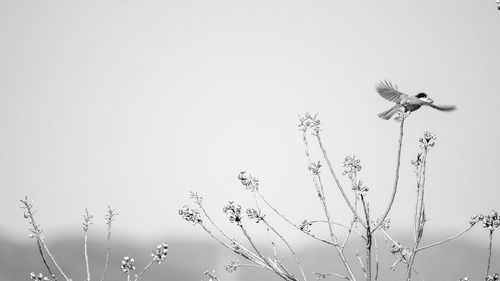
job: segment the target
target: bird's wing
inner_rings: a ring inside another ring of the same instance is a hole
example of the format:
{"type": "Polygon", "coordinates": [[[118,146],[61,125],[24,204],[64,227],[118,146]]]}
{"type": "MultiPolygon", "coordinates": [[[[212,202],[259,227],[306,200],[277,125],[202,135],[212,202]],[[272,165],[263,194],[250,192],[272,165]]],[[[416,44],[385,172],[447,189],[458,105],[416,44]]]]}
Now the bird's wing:
{"type": "Polygon", "coordinates": [[[405,94],[397,90],[397,86],[388,81],[380,81],[378,85],[376,87],[376,91],[384,98],[388,100],[396,103],[400,103],[403,98],[409,97],[405,94]]]}
{"type": "Polygon", "coordinates": [[[431,105],[431,107],[441,111],[451,111],[456,110],[456,106],[452,105],[439,105],[429,104],[430,107],[431,105]]]}

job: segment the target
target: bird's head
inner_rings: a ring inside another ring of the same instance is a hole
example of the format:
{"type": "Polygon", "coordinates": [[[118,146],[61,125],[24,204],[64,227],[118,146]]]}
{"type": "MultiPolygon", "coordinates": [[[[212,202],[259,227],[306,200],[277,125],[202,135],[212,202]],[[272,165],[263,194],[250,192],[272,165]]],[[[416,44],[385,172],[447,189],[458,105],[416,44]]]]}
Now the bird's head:
{"type": "Polygon", "coordinates": [[[423,93],[420,93],[415,96],[415,97],[426,103],[430,103],[429,104],[433,103],[433,100],[427,97],[427,94],[423,93]]]}

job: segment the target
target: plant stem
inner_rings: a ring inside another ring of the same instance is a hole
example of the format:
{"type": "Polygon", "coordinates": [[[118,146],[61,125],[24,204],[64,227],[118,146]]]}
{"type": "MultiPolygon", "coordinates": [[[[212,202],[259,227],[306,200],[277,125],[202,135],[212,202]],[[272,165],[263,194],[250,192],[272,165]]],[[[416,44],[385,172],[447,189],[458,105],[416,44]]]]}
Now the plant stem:
{"type": "Polygon", "coordinates": [[[43,253],[42,247],[40,242],[39,239],[37,239],[37,243],[38,249],[42,258],[43,262],[52,278],[55,281],[57,281],[57,279],[55,275],[53,273],[46,259],[44,254],[43,253]]]}
{"type": "Polygon", "coordinates": [[[490,230],[489,237],[489,248],[488,261],[487,265],[486,276],[490,275],[489,274],[491,262],[492,252],[492,244],[493,230],[490,230]]]}
{"type": "Polygon", "coordinates": [[[372,263],[371,259],[372,253],[372,235],[370,223],[369,207],[367,202],[366,202],[363,194],[360,194],[361,200],[363,207],[365,215],[366,223],[367,227],[366,228],[366,233],[367,237],[366,242],[366,278],[367,281],[371,281],[372,279],[372,263]]]}
{"type": "Polygon", "coordinates": [[[392,207],[397,191],[398,184],[399,178],[399,174],[401,158],[402,144],[404,129],[404,123],[405,119],[403,115],[402,119],[403,118],[400,123],[400,133],[397,160],[395,178],[393,190],[390,201],[385,211],[378,224],[376,224],[373,228],[372,232],[376,231],[384,221],[389,213],[392,207]]]}
{"type": "Polygon", "coordinates": [[[87,231],[85,231],[84,242],[84,250],[85,260],[87,276],[87,281],[90,281],[90,274],[89,261],[87,245],[88,238],[87,231]]]}
{"type": "Polygon", "coordinates": [[[110,243],[111,235],[111,224],[108,225],[107,243],[106,254],[106,258],[104,268],[104,270],[101,278],[100,281],[102,281],[104,280],[108,270],[110,253],[111,247],[110,243]]]}
{"type": "Polygon", "coordinates": [[[137,276],[134,280],[135,281],[139,281],[142,276],[149,268],[153,263],[154,261],[154,259],[152,259],[141,272],[137,276]]]}

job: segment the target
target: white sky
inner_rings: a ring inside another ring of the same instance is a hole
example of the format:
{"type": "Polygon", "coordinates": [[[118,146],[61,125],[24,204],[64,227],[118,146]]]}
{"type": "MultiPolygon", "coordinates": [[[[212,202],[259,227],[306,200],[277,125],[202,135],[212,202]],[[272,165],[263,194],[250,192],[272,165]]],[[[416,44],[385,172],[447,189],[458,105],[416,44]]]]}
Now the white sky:
{"type": "MultiPolygon", "coordinates": [[[[374,87],[378,80],[390,79],[409,95],[424,91],[438,103],[458,105],[459,110],[450,114],[425,108],[415,113],[407,122],[402,161],[400,190],[392,217],[396,228],[403,229],[410,225],[414,180],[410,161],[416,155],[419,136],[427,129],[438,135],[438,143],[429,156],[427,185],[429,232],[455,232],[465,227],[472,214],[500,208],[498,178],[500,102],[500,14],[494,1],[266,1],[96,1],[0,1],[0,228],[3,234],[24,239],[28,232],[18,202],[25,194],[35,201],[39,218],[50,235],[80,231],[81,214],[86,207],[95,213],[102,230],[102,218],[107,202],[118,208],[117,231],[123,235],[145,236],[192,237],[202,233],[179,218],[176,211],[189,201],[188,190],[199,190],[210,209],[222,222],[221,206],[230,199],[247,204],[250,195],[242,191],[235,177],[241,169],[260,177],[262,192],[278,207],[295,220],[319,218],[319,208],[308,173],[297,123],[297,115],[307,112],[319,113],[324,125],[324,140],[338,172],[344,156],[354,153],[362,159],[364,182],[371,188],[372,212],[381,213],[388,200],[394,175],[398,124],[377,118],[377,114],[391,105],[376,94],[374,87]]],[[[332,213],[344,219],[349,213],[328,180],[332,213]]]]}

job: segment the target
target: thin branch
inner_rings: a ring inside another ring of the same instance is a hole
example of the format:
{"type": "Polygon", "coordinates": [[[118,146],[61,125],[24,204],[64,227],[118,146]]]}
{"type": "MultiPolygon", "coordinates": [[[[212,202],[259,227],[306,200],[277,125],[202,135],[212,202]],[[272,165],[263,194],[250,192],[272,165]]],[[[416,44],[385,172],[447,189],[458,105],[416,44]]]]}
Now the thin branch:
{"type": "MultiPolygon", "coordinates": [[[[366,227],[366,225],[361,218],[357,213],[346,194],[343,187],[342,186],[334,171],[330,161],[327,154],[326,150],[323,145],[323,144],[320,136],[319,133],[315,134],[316,137],[324,158],[329,168],[330,173],[334,179],[338,188],[340,191],[345,201],[353,214],[359,221],[363,226],[364,227],[366,227]]],[[[305,135],[304,138],[305,140],[305,135]]]]}
{"type": "Polygon", "coordinates": [[[138,274],[134,280],[135,281],[139,281],[144,273],[148,270],[150,266],[154,263],[154,259],[152,259],[146,266],[146,267],[142,269],[142,271],[138,274]]]}
{"type": "Polygon", "coordinates": [[[473,225],[471,225],[462,231],[450,237],[440,241],[424,246],[420,247],[421,248],[416,249],[416,252],[437,246],[443,244],[452,240],[464,234],[470,230],[471,228],[472,230],[473,225]]]}
{"type": "Polygon", "coordinates": [[[492,254],[492,244],[493,230],[490,230],[489,235],[489,250],[487,268],[486,272],[486,276],[488,276],[490,271],[491,260],[492,254]]]}
{"type": "Polygon", "coordinates": [[[37,243],[38,249],[42,258],[43,262],[52,278],[54,281],[58,281],[57,280],[56,276],[53,273],[47,261],[43,252],[41,244],[39,240],[40,239],[37,239],[37,243]]]}
{"type": "Polygon", "coordinates": [[[315,236],[315,235],[304,231],[296,224],[294,223],[281,213],[269,203],[263,195],[257,190],[258,191],[256,191],[259,197],[265,202],[267,206],[271,208],[274,212],[288,223],[294,227],[301,232],[317,240],[330,245],[333,245],[333,243],[329,241],[325,240],[315,236]]]}
{"type": "Polygon", "coordinates": [[[348,277],[340,274],[334,273],[325,273],[313,272],[314,275],[316,275],[318,280],[320,279],[318,278],[326,278],[328,276],[333,276],[341,278],[348,280],[351,280],[348,277]]]}
{"type": "Polygon", "coordinates": [[[100,281],[103,281],[108,271],[109,264],[109,260],[111,248],[110,239],[111,241],[111,226],[108,226],[107,242],[106,251],[106,257],[105,261],[104,270],[102,275],[100,281]]]}
{"type": "Polygon", "coordinates": [[[304,281],[307,281],[304,271],[297,256],[295,252],[291,246],[280,233],[277,232],[266,220],[262,219],[262,220],[268,227],[270,229],[279,237],[288,248],[294,258],[297,265],[297,266],[301,272],[302,276],[304,281]]]}
{"type": "Polygon", "coordinates": [[[366,279],[368,278],[367,273],[367,271],[364,266],[361,258],[357,250],[356,251],[356,257],[358,260],[362,270],[366,279]]]}
{"type": "Polygon", "coordinates": [[[397,160],[395,178],[393,190],[390,201],[387,207],[378,224],[376,224],[373,228],[372,232],[375,232],[385,220],[391,209],[397,192],[398,183],[399,179],[399,174],[401,158],[402,144],[404,128],[404,124],[405,118],[403,114],[400,124],[400,133],[397,160]]]}
{"type": "Polygon", "coordinates": [[[84,240],[84,249],[85,261],[87,277],[87,281],[90,281],[90,272],[89,259],[87,245],[88,238],[87,231],[85,231],[84,240]]]}

